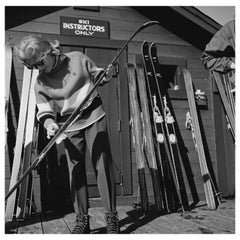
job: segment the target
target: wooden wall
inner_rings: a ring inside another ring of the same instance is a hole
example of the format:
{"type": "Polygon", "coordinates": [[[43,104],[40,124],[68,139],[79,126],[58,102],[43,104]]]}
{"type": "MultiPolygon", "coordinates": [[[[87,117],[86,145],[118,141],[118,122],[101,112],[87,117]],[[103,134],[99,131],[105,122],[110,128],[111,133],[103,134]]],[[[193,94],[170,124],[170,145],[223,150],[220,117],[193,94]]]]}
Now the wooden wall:
{"type": "MultiPolygon", "coordinates": [[[[208,99],[208,110],[202,110],[201,115],[208,148],[215,174],[217,174],[216,169],[216,160],[214,132],[213,111],[212,88],[207,71],[205,71],[200,60],[201,51],[172,33],[160,26],[152,26],[137,35],[129,45],[128,52],[128,62],[135,63],[136,55],[140,54],[140,49],[141,43],[145,40],[152,41],[157,44],[158,53],[158,57],[170,57],[176,59],[182,59],[186,60],[186,66],[192,75],[193,80],[196,88],[205,91],[208,99]]],[[[77,17],[108,20],[110,23],[110,38],[118,40],[127,40],[136,29],[145,22],[150,20],[129,7],[109,7],[105,6],[100,8],[100,12],[76,10],[71,7],[61,10],[34,20],[13,28],[6,31],[6,41],[8,41],[13,45],[19,41],[22,37],[31,33],[39,33],[60,34],[60,29],[59,24],[61,16],[77,17]]],[[[202,182],[198,160],[191,137],[191,133],[185,129],[185,115],[189,106],[185,98],[181,100],[173,100],[172,103],[182,137],[185,145],[188,151],[188,158],[189,158],[200,198],[204,199],[202,182]]],[[[135,155],[133,147],[132,150],[132,173],[133,195],[137,196],[137,177],[135,155]]],[[[23,69],[21,65],[14,58],[14,63],[19,92],[21,95],[21,90],[23,69]]],[[[8,165],[6,160],[6,181],[10,177],[8,165]]],[[[147,178],[150,184],[149,172],[147,178]]],[[[152,193],[150,185],[149,186],[150,193],[152,193]]],[[[15,16],[6,16],[13,18],[15,16]]]]}

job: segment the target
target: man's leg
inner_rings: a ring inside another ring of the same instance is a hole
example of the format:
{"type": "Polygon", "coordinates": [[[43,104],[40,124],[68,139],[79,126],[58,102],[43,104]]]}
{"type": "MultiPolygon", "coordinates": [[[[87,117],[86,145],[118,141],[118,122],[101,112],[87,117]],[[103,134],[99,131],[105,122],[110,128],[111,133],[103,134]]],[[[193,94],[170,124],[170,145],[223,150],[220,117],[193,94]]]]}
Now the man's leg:
{"type": "Polygon", "coordinates": [[[78,233],[89,233],[90,231],[89,226],[88,205],[87,182],[86,178],[85,157],[85,153],[86,145],[84,137],[84,131],[75,131],[77,132],[68,133],[68,137],[65,141],[65,150],[67,158],[69,171],[70,186],[71,194],[75,211],[77,216],[76,219],[77,224],[73,230],[73,233],[77,234],[78,233]]]}
{"type": "Polygon", "coordinates": [[[86,140],[88,148],[91,154],[91,157],[95,171],[96,171],[98,188],[100,193],[101,198],[106,211],[107,229],[108,233],[114,233],[118,232],[118,218],[116,210],[116,199],[115,182],[114,171],[113,167],[111,154],[109,140],[107,132],[106,122],[105,117],[100,120],[96,122],[88,128],[86,130],[86,140]]]}

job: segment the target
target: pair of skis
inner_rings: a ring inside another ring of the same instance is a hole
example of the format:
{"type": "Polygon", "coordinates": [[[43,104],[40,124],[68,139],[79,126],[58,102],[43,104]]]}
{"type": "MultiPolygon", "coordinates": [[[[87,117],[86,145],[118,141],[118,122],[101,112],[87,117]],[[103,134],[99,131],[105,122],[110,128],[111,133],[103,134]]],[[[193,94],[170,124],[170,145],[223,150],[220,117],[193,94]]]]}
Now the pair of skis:
{"type": "Polygon", "coordinates": [[[182,212],[189,209],[189,206],[181,169],[180,158],[180,153],[175,128],[175,120],[168,106],[169,101],[167,91],[164,87],[164,80],[161,75],[160,70],[160,66],[157,57],[157,52],[156,45],[153,43],[149,44],[146,40],[142,46],[142,55],[146,77],[146,88],[148,97],[150,118],[153,132],[153,136],[157,161],[158,161],[159,175],[161,182],[162,200],[164,207],[168,213],[179,206],[174,196],[177,196],[182,212]]]}
{"type": "MultiPolygon", "coordinates": [[[[34,82],[38,74],[37,70],[30,71],[25,67],[24,69],[22,93],[21,97],[21,101],[17,133],[13,163],[12,167],[10,183],[9,188],[10,189],[17,184],[19,175],[31,166],[31,160],[37,150],[35,146],[35,142],[38,138],[37,134],[36,121],[35,116],[36,104],[34,92],[34,82]]],[[[31,212],[32,207],[32,203],[34,178],[34,173],[27,176],[22,182],[21,186],[19,186],[18,191],[15,191],[7,201],[6,206],[6,210],[5,215],[6,219],[11,219],[14,217],[21,219],[21,218],[25,218],[26,214],[29,216],[31,212]]]]}

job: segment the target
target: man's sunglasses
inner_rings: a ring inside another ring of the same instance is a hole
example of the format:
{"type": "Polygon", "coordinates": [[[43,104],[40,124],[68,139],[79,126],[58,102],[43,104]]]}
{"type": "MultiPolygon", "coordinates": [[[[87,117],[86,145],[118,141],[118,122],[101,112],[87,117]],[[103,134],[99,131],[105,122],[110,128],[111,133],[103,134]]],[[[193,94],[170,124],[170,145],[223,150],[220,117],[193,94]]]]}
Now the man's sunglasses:
{"type": "Polygon", "coordinates": [[[32,65],[27,63],[24,61],[23,62],[25,66],[29,69],[38,69],[38,67],[40,67],[44,65],[44,59],[43,58],[35,64],[32,65]]]}

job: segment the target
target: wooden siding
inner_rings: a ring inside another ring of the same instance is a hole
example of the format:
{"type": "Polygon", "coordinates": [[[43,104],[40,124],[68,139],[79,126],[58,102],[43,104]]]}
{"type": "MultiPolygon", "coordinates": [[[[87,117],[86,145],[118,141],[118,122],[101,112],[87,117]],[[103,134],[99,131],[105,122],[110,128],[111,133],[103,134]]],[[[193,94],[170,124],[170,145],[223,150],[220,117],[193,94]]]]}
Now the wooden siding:
{"type": "MultiPolygon", "coordinates": [[[[215,133],[213,119],[213,101],[211,91],[212,87],[209,79],[208,72],[204,69],[200,60],[201,51],[161,26],[154,26],[145,30],[136,36],[133,41],[129,44],[128,51],[128,62],[134,63],[137,54],[140,54],[140,47],[143,40],[153,41],[156,43],[158,51],[158,57],[169,57],[177,59],[186,59],[186,66],[192,75],[195,87],[205,91],[208,99],[208,110],[201,110],[201,116],[205,135],[208,146],[209,152],[215,173],[217,178],[216,163],[215,133]]],[[[149,20],[129,7],[106,7],[101,7],[99,12],[86,11],[80,10],[75,10],[71,7],[58,11],[13,28],[6,32],[6,42],[9,38],[10,43],[13,45],[26,35],[33,33],[42,34],[40,33],[56,34],[60,34],[60,29],[59,24],[60,20],[60,16],[78,17],[109,20],[110,24],[110,38],[117,40],[127,40],[129,37],[140,25],[149,20]]],[[[185,115],[188,108],[187,99],[181,100],[173,100],[172,103],[184,143],[188,150],[188,157],[190,161],[200,198],[204,199],[203,190],[197,156],[192,142],[190,133],[184,128],[185,115]]],[[[136,168],[135,153],[132,146],[132,173],[133,195],[137,195],[137,173],[136,168]]],[[[14,58],[14,64],[19,92],[21,95],[22,75],[22,67],[14,58]]],[[[8,159],[6,162],[6,185],[8,185],[9,177],[8,159]]],[[[148,171],[147,178],[148,185],[151,181],[148,171]]],[[[152,194],[152,188],[149,184],[149,193],[152,194]]]]}

